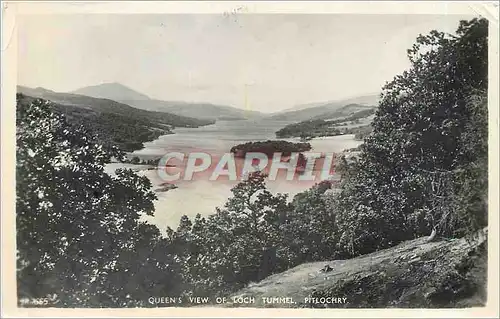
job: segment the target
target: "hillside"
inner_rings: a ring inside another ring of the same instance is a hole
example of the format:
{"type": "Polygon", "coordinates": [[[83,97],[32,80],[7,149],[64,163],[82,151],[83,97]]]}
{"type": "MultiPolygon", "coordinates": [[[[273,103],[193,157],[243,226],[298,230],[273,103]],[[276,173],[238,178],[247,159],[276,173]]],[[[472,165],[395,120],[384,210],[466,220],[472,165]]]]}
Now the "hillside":
{"type": "Polygon", "coordinates": [[[376,104],[372,105],[352,104],[347,104],[334,111],[323,113],[312,118],[313,119],[333,120],[351,117],[355,118],[355,119],[364,117],[366,113],[369,115],[373,114],[376,108],[376,104]]]}
{"type": "Polygon", "coordinates": [[[300,105],[284,111],[270,115],[269,118],[276,120],[297,121],[301,121],[320,118],[323,119],[327,118],[331,114],[337,112],[348,105],[357,105],[361,108],[365,107],[369,108],[378,104],[379,98],[378,94],[364,96],[341,100],[334,101],[313,103],[302,105],[300,105]]]}
{"type": "Polygon", "coordinates": [[[225,305],[229,307],[248,306],[255,307],[284,307],[347,308],[368,307],[372,308],[397,307],[468,307],[484,305],[486,301],[487,229],[485,228],[472,240],[461,239],[427,242],[427,238],[421,238],[401,243],[394,247],[352,259],[307,263],[269,277],[257,283],[251,283],[247,287],[232,295],[232,297],[255,297],[255,304],[237,304],[230,302],[225,305]],[[285,297],[292,298],[282,303],[264,304],[261,297],[285,297]],[[320,303],[328,297],[337,298],[347,298],[345,303],[337,303],[332,299],[330,304],[320,303]],[[328,273],[321,270],[328,264],[332,269],[328,273]]]}
{"type": "Polygon", "coordinates": [[[70,93],[81,94],[97,98],[104,98],[114,100],[143,110],[159,112],[166,112],[181,116],[213,121],[216,120],[238,120],[263,117],[260,112],[244,110],[228,106],[211,104],[212,103],[201,103],[178,101],[167,101],[152,99],[146,95],[118,83],[105,83],[99,85],[89,86],[76,90],[70,93]]]}
{"type": "MultiPolygon", "coordinates": [[[[97,112],[89,108],[84,108],[75,106],[52,103],[52,112],[64,115],[70,125],[74,127],[82,126],[91,132],[97,139],[99,143],[107,147],[115,146],[124,151],[132,151],[143,148],[143,142],[151,141],[162,135],[173,134],[170,129],[159,123],[152,122],[146,119],[141,119],[109,112],[97,112]]],[[[18,95],[19,105],[24,106],[29,105],[36,98],[25,95],[18,95]]]]}
{"type": "Polygon", "coordinates": [[[199,119],[176,115],[166,112],[159,112],[142,110],[131,106],[108,99],[98,98],[83,95],[68,93],[60,93],[40,88],[33,89],[21,86],[17,86],[17,92],[33,97],[46,99],[62,105],[73,106],[91,109],[97,112],[105,112],[117,114],[130,117],[144,119],[172,127],[196,127],[206,125],[213,123],[212,121],[199,119]]]}
{"type": "Polygon", "coordinates": [[[151,141],[162,135],[171,134],[173,127],[196,127],[213,123],[209,121],[195,119],[162,112],[153,112],[141,110],[112,100],[94,98],[75,94],[59,93],[41,88],[34,89],[18,86],[18,93],[23,94],[22,103],[29,103],[35,98],[40,98],[52,101],[55,112],[65,115],[69,122],[73,125],[82,125],[96,135],[101,143],[109,146],[114,145],[124,151],[133,151],[142,148],[144,142],[151,141]]]}
{"type": "Polygon", "coordinates": [[[326,136],[332,136],[346,134],[356,134],[357,138],[361,138],[371,131],[371,121],[373,120],[376,109],[374,106],[367,106],[356,104],[349,104],[339,108],[335,111],[324,113],[307,120],[296,123],[290,124],[277,131],[276,136],[280,138],[298,137],[307,138],[326,136]]]}

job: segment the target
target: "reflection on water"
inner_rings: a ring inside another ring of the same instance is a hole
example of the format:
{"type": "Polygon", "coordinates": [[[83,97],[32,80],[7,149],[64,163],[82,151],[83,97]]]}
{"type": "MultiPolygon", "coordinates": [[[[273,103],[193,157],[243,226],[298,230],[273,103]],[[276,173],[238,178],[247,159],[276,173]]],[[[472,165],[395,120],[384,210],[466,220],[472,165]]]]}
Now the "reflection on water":
{"type": "MultiPolygon", "coordinates": [[[[156,159],[169,152],[180,152],[186,154],[193,151],[210,153],[214,158],[219,158],[223,153],[228,152],[233,146],[250,141],[275,140],[275,132],[291,122],[259,120],[243,120],[241,121],[219,121],[215,124],[199,128],[181,128],[175,129],[175,134],[162,136],[151,142],[145,143],[144,149],[133,152],[130,156],[136,156],[143,160],[156,159]]],[[[179,181],[175,183],[179,188],[163,192],[157,192],[158,199],[155,203],[155,217],[145,217],[164,231],[168,225],[173,228],[177,226],[182,214],[193,218],[198,213],[205,215],[214,213],[216,207],[222,207],[231,194],[230,190],[238,181],[210,181],[203,179],[194,181],[179,181]]],[[[312,152],[340,152],[345,149],[358,146],[360,142],[353,139],[353,135],[340,136],[315,139],[308,142],[313,146],[312,152]]],[[[278,179],[274,181],[267,181],[267,187],[274,193],[288,193],[290,199],[296,194],[312,186],[315,182],[288,181],[284,179],[278,179]]],[[[139,173],[148,177],[156,189],[163,181],[158,175],[156,170],[143,170],[139,173]]],[[[108,165],[107,171],[111,171],[125,164],[114,163],[108,165]]],[[[293,142],[299,142],[298,138],[284,139],[293,142]]]]}

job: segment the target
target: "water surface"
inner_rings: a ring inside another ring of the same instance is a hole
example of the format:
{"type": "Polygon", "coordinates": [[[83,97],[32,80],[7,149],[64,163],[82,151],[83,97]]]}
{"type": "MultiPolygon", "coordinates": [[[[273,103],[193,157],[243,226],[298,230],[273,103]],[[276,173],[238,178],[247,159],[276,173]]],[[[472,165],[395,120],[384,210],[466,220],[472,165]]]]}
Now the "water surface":
{"type": "MultiPolygon", "coordinates": [[[[145,143],[145,148],[134,152],[129,156],[137,156],[142,159],[146,160],[158,158],[169,152],[180,152],[186,154],[193,151],[210,153],[216,161],[223,154],[231,149],[235,145],[251,141],[276,140],[275,132],[291,122],[260,120],[243,120],[239,121],[219,121],[215,124],[198,128],[175,128],[175,134],[165,135],[153,141],[145,143]]],[[[167,226],[174,228],[178,225],[179,219],[183,214],[193,218],[198,213],[205,215],[214,213],[216,207],[222,207],[231,195],[230,189],[238,182],[234,181],[209,181],[205,178],[194,181],[181,181],[174,182],[179,188],[163,192],[157,192],[158,199],[155,203],[155,216],[146,218],[158,226],[160,230],[165,230],[167,226]]],[[[312,152],[340,152],[345,149],[356,147],[361,143],[355,140],[353,135],[345,135],[343,136],[317,138],[309,141],[313,148],[312,152]]],[[[301,182],[278,179],[274,181],[268,181],[267,186],[274,193],[287,193],[291,199],[296,194],[311,187],[315,182],[301,182]]],[[[144,167],[136,166],[142,169],[139,174],[147,176],[153,184],[156,190],[163,181],[155,170],[144,170],[144,167]]],[[[108,173],[124,165],[120,163],[112,163],[107,166],[108,173]]],[[[295,142],[299,142],[298,137],[284,140],[295,142]]]]}

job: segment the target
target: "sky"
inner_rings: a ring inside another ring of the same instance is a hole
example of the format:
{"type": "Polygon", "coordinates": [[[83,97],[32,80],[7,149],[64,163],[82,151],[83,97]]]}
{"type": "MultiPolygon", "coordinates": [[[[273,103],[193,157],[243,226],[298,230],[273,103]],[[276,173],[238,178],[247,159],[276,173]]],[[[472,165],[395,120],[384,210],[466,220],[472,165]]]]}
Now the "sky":
{"type": "Polygon", "coordinates": [[[18,84],[30,87],[42,87],[59,92],[68,92],[85,86],[116,81],[153,98],[172,101],[207,102],[266,112],[274,112],[305,103],[334,100],[380,92],[383,85],[409,67],[405,51],[412,46],[418,34],[425,34],[434,29],[453,34],[460,19],[468,19],[472,16],[436,15],[287,14],[159,14],[155,15],[121,14],[74,14],[70,15],[44,15],[22,16],[17,20],[18,40],[18,84]]]}

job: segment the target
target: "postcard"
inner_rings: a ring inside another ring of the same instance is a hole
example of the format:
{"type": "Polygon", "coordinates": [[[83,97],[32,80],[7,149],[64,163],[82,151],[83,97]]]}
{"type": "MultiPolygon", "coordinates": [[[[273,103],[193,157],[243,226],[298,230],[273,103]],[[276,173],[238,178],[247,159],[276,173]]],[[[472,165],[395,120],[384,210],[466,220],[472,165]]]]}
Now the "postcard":
{"type": "Polygon", "coordinates": [[[491,2],[110,2],[40,2],[4,2],[2,9],[2,309],[5,317],[346,317],[498,317],[498,5],[491,2]]]}

